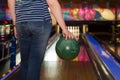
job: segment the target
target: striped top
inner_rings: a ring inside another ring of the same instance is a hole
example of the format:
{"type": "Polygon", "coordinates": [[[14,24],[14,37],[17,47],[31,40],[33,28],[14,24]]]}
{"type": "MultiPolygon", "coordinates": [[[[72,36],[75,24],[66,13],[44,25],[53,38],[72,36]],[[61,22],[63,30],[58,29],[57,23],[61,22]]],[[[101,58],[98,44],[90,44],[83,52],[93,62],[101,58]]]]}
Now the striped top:
{"type": "Polygon", "coordinates": [[[29,1],[16,1],[16,7],[15,5],[16,13],[16,23],[28,21],[40,21],[47,20],[51,20],[50,13],[49,15],[48,5],[47,5],[45,0],[39,0],[31,1],[27,0],[29,1]]]}

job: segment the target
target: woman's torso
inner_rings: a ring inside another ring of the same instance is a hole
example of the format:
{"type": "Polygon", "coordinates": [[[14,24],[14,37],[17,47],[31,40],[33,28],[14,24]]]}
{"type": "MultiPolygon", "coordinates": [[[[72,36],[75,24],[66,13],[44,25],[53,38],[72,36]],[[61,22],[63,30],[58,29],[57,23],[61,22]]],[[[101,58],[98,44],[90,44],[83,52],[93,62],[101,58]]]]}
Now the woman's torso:
{"type": "Polygon", "coordinates": [[[27,0],[29,1],[25,0],[24,1],[20,0],[17,0],[16,3],[15,7],[16,11],[16,23],[28,21],[40,21],[47,20],[51,20],[48,8],[48,5],[47,5],[45,0],[31,0],[33,1],[29,0],[31,1],[27,0]]]}

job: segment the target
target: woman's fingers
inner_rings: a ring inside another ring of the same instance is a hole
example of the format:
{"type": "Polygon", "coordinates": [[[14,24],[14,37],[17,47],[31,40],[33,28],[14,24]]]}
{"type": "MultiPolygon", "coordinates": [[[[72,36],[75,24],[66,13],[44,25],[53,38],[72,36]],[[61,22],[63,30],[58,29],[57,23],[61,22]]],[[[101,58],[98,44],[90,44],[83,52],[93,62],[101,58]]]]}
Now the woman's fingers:
{"type": "Polygon", "coordinates": [[[66,39],[70,38],[78,40],[78,38],[72,33],[68,31],[64,32],[63,31],[63,35],[66,39]]]}

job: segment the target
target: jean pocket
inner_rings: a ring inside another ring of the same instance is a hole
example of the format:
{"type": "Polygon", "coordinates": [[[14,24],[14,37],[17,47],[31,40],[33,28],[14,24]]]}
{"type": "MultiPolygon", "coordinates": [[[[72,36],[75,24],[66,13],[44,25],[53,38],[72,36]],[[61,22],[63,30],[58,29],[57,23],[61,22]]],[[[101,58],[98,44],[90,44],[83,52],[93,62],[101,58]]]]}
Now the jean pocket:
{"type": "Polygon", "coordinates": [[[34,33],[37,34],[45,32],[44,31],[44,21],[34,21],[31,25],[31,27],[34,33]]]}

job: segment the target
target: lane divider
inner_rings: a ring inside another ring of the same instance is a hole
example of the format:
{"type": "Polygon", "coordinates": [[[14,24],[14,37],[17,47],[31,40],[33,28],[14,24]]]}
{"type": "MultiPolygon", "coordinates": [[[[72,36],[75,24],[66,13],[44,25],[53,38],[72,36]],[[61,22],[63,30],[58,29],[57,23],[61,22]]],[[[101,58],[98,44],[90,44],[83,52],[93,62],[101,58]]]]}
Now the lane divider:
{"type": "Polygon", "coordinates": [[[14,66],[12,70],[10,68],[7,73],[2,74],[2,78],[0,80],[5,80],[10,76],[17,70],[20,68],[20,64],[19,64],[15,66],[14,66]]]}

